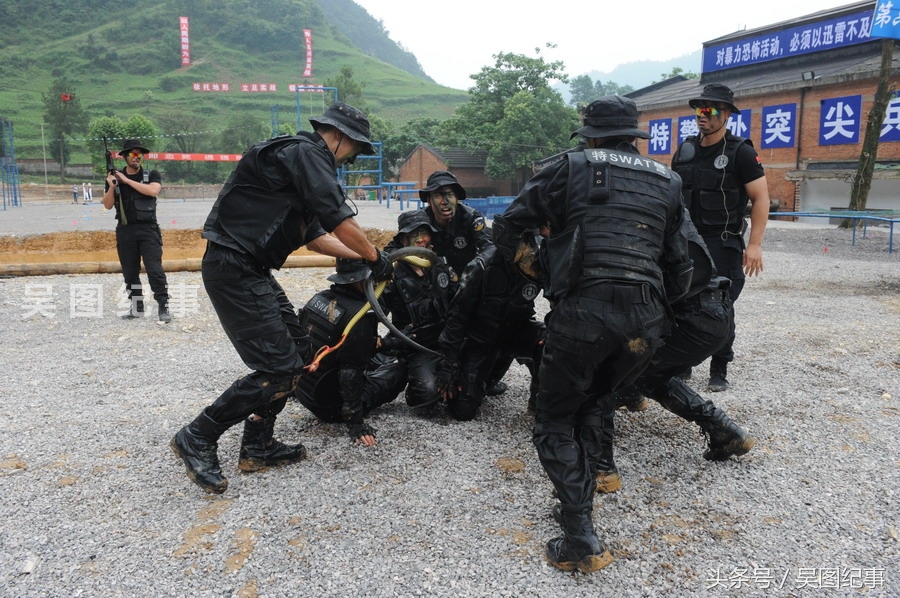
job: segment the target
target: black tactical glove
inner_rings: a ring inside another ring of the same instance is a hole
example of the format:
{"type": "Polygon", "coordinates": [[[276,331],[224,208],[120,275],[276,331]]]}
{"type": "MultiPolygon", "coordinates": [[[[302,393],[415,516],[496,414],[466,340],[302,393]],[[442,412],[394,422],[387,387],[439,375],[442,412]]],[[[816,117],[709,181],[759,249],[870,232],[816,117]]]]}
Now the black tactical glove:
{"type": "Polygon", "coordinates": [[[448,400],[456,396],[458,390],[460,373],[459,365],[456,361],[452,362],[446,359],[442,359],[437,369],[435,376],[436,387],[439,393],[444,400],[448,400]]]}
{"type": "Polygon", "coordinates": [[[348,424],[348,429],[350,438],[355,441],[366,435],[376,436],[376,430],[370,426],[364,423],[357,424],[348,424]]]}
{"type": "Polygon", "coordinates": [[[377,250],[378,254],[378,258],[368,264],[372,272],[373,277],[376,282],[379,282],[392,279],[394,268],[386,252],[382,250],[377,250]]]}

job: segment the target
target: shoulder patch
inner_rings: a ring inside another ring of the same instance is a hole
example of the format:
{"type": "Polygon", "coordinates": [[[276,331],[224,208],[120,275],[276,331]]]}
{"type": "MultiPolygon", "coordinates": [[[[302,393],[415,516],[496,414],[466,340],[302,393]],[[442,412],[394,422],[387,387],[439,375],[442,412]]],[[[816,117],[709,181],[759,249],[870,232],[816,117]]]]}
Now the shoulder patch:
{"type": "Polygon", "coordinates": [[[527,301],[531,301],[535,299],[539,293],[539,289],[537,285],[530,282],[523,286],[522,291],[522,297],[527,301]]]}
{"type": "Polygon", "coordinates": [[[477,232],[483,230],[485,227],[485,219],[483,216],[479,216],[472,220],[472,226],[473,230],[477,232]]]}

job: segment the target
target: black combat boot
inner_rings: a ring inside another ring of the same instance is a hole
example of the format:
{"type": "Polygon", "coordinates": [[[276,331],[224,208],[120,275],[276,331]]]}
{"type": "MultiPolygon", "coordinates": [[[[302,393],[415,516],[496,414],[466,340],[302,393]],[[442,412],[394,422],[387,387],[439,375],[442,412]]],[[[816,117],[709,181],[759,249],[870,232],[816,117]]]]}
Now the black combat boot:
{"type": "Polygon", "coordinates": [[[508,384],[501,380],[491,384],[486,388],[485,393],[488,396],[498,396],[504,394],[508,389],[508,384]]]}
{"type": "Polygon", "coordinates": [[[708,390],[712,392],[719,392],[727,390],[730,386],[729,382],[727,380],[727,362],[719,360],[714,357],[711,361],[710,370],[710,378],[707,387],[708,390]]]}
{"type": "Polygon", "coordinates": [[[703,455],[705,459],[718,461],[745,454],[755,446],[757,439],[750,436],[736,424],[720,409],[711,401],[705,400],[677,376],[670,379],[667,385],[665,396],[658,397],[654,395],[663,407],[686,420],[698,423],[708,440],[708,448],[703,455]]]}
{"type": "Polygon", "coordinates": [[[736,424],[720,409],[716,409],[714,415],[708,420],[698,422],[708,439],[708,448],[703,455],[705,459],[713,461],[723,461],[732,456],[742,456],[751,450],[757,442],[756,438],[752,437],[736,424]]]}
{"type": "Polygon", "coordinates": [[[169,443],[171,449],[185,464],[188,477],[206,491],[214,493],[222,493],[227,489],[228,481],[222,474],[217,455],[217,440],[229,426],[220,424],[208,416],[203,412],[195,420],[177,432],[169,443]]]}
{"type": "Polygon", "coordinates": [[[143,300],[139,297],[134,297],[130,302],[129,311],[120,317],[126,320],[145,317],[144,316],[145,309],[143,300]]]}
{"type": "Polygon", "coordinates": [[[164,323],[168,323],[172,321],[172,316],[167,303],[160,303],[158,309],[158,317],[159,321],[164,323]]]}
{"type": "Polygon", "coordinates": [[[648,400],[639,392],[635,386],[631,385],[617,390],[614,393],[615,405],[616,409],[625,409],[631,412],[638,412],[646,410],[649,405],[648,400]]]}
{"type": "Polygon", "coordinates": [[[559,509],[554,509],[554,518],[561,524],[563,536],[551,539],[547,544],[547,558],[550,564],[564,571],[578,570],[583,573],[590,573],[603,568],[612,562],[613,557],[600,542],[593,528],[591,503],[586,506],[560,505],[559,509]]]}
{"type": "Polygon", "coordinates": [[[307,449],[301,444],[292,446],[273,439],[275,416],[270,416],[264,419],[255,420],[251,418],[245,419],[238,466],[242,472],[255,472],[270,466],[276,466],[294,463],[305,459],[307,455],[307,449]]]}

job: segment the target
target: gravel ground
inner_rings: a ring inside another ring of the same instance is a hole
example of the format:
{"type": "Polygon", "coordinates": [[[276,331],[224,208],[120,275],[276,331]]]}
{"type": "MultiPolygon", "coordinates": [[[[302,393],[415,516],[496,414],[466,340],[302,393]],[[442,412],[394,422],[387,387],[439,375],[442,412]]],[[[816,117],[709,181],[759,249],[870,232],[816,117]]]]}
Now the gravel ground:
{"type": "MultiPolygon", "coordinates": [[[[246,370],[222,332],[196,272],[170,273],[170,286],[184,298],[173,323],[164,326],[151,318],[124,322],[115,316],[119,274],[28,277],[0,280],[0,418],[0,596],[318,596],[900,596],[900,454],[896,445],[900,421],[900,252],[887,254],[887,231],[872,230],[852,247],[848,231],[773,222],[765,240],[766,273],[748,282],[737,308],[737,358],[730,371],[733,389],[709,397],[760,440],[747,456],[721,464],[703,461],[700,430],[653,404],[645,413],[618,413],[617,462],[625,480],[622,491],[595,499],[595,527],[616,558],[608,568],[590,575],[560,572],[544,562],[544,543],[559,532],[550,516],[552,492],[530,441],[526,370],[515,365],[508,375],[509,392],[488,400],[475,422],[455,422],[444,413],[420,414],[395,401],[372,414],[379,444],[369,449],[351,444],[343,426],[321,424],[296,403],[289,404],[275,427],[281,439],[307,444],[309,461],[250,475],[236,471],[240,427],[222,437],[219,454],[231,484],[225,495],[207,495],[187,479],[181,462],[167,449],[168,439],[246,370]],[[99,317],[71,317],[93,301],[72,302],[99,290],[105,303],[99,317]]],[[[298,306],[326,285],[327,269],[292,269],[277,276],[298,306]]],[[[704,383],[705,366],[699,367],[691,384],[704,383]]]]}

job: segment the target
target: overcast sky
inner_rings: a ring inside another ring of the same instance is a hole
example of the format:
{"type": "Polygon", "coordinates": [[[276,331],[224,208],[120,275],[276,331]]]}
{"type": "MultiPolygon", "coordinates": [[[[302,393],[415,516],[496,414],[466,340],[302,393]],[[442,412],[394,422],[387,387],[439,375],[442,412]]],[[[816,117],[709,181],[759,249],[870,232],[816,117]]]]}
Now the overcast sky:
{"type": "Polygon", "coordinates": [[[545,61],[563,61],[568,75],[576,76],[594,71],[609,72],[619,65],[642,60],[668,61],[702,49],[703,43],[742,29],[751,29],[793,19],[826,9],[849,5],[854,2],[830,0],[757,0],[741,3],[712,0],[692,2],[581,2],[529,3],[506,0],[353,0],[377,20],[381,20],[390,37],[415,55],[426,73],[439,84],[462,90],[468,89],[473,83],[469,76],[494,63],[493,55],[503,52],[534,56],[534,49],[539,46],[545,61]],[[556,49],[546,49],[546,43],[556,44],[556,49]]]}

